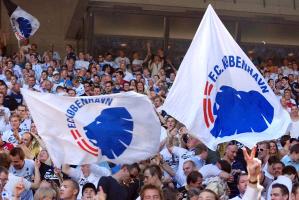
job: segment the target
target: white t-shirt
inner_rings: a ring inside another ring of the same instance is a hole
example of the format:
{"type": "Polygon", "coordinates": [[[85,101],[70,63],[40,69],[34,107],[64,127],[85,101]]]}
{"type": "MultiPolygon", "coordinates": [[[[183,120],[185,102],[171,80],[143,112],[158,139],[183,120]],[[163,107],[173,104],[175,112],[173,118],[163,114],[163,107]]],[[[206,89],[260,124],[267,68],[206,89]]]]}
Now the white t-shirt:
{"type": "Polygon", "coordinates": [[[229,200],[241,200],[243,199],[238,196],[235,197],[229,200]]]}
{"type": "Polygon", "coordinates": [[[167,131],[162,125],[161,127],[161,131],[160,138],[160,142],[162,142],[166,137],[167,139],[167,131]]]}
{"type": "Polygon", "coordinates": [[[117,57],[114,62],[118,65],[119,68],[121,62],[123,62],[127,65],[131,64],[130,63],[130,60],[126,57],[117,57]]]}
{"type": "MultiPolygon", "coordinates": [[[[4,132],[3,133],[2,140],[9,143],[13,144],[15,146],[19,145],[18,144],[18,142],[16,138],[14,137],[13,132],[10,128],[9,130],[8,130],[4,132]]],[[[20,129],[19,131],[19,135],[20,139],[22,137],[24,132],[23,133],[20,129]]]]}
{"type": "Polygon", "coordinates": [[[271,200],[269,199],[271,199],[272,185],[277,183],[285,185],[288,188],[289,192],[289,196],[291,196],[292,187],[293,183],[292,185],[292,180],[289,178],[283,175],[279,176],[278,176],[276,180],[273,181],[269,187],[268,191],[267,192],[267,199],[271,200]]]}
{"type": "MultiPolygon", "coordinates": [[[[35,169],[34,165],[34,161],[32,160],[25,159],[25,162],[23,168],[18,170],[16,169],[12,166],[10,166],[9,171],[11,173],[16,176],[21,177],[22,177],[29,182],[31,182],[32,178],[34,174],[34,169],[35,169]]],[[[22,193],[21,198],[22,200],[24,199],[29,200],[33,199],[33,194],[31,190],[26,190],[26,191],[22,193]]]]}
{"type": "Polygon", "coordinates": [[[36,80],[40,80],[41,74],[43,70],[42,67],[42,65],[38,63],[36,64],[32,64],[32,70],[36,71],[35,72],[35,74],[36,80]]]}
{"type": "Polygon", "coordinates": [[[72,88],[76,91],[76,95],[79,96],[83,95],[85,92],[85,90],[83,84],[79,83],[81,84],[77,87],[72,88]]]}
{"type": "Polygon", "coordinates": [[[32,176],[34,175],[34,171],[35,167],[34,166],[34,162],[33,160],[25,159],[24,162],[25,162],[23,168],[21,169],[16,169],[11,165],[9,169],[9,172],[15,175],[15,176],[22,177],[27,180],[30,181],[32,180],[32,176]]]}
{"type": "MultiPolygon", "coordinates": [[[[5,192],[7,196],[7,199],[12,199],[12,195],[16,184],[19,183],[22,179],[21,177],[16,176],[11,173],[9,173],[8,178],[8,182],[5,184],[4,189],[5,192]]],[[[25,188],[25,192],[23,193],[31,192],[31,185],[33,184],[25,179],[24,178],[23,181],[25,188]]]]}
{"type": "Polygon", "coordinates": [[[94,164],[91,165],[90,166],[90,170],[91,172],[89,176],[88,177],[84,177],[82,170],[81,171],[80,167],[74,168],[70,168],[69,173],[68,175],[76,181],[78,182],[80,189],[77,199],[81,199],[82,195],[82,189],[85,183],[92,183],[97,187],[98,182],[101,177],[104,176],[108,176],[111,174],[109,170],[104,167],[101,167],[94,164]]]}
{"type": "Polygon", "coordinates": [[[20,125],[20,128],[22,132],[26,132],[30,131],[31,127],[32,120],[29,118],[27,118],[23,120],[20,125]]]}
{"type": "Polygon", "coordinates": [[[128,82],[129,82],[134,79],[133,75],[131,75],[133,74],[127,71],[125,73],[124,71],[124,76],[123,80],[127,81],[128,82]]]}
{"type": "Polygon", "coordinates": [[[87,61],[79,60],[76,60],[75,63],[75,69],[82,69],[83,68],[88,69],[89,68],[89,64],[91,64],[87,61]]]}
{"type": "Polygon", "coordinates": [[[186,149],[178,147],[173,147],[173,154],[179,158],[179,164],[178,169],[176,175],[176,179],[179,185],[183,186],[184,185],[186,181],[186,177],[183,171],[183,165],[186,160],[192,160],[195,154],[194,151],[190,151],[186,149]]]}
{"type": "Polygon", "coordinates": [[[299,120],[297,121],[292,121],[290,129],[290,136],[293,138],[298,138],[299,136],[299,120]]]}
{"type": "Polygon", "coordinates": [[[222,170],[219,169],[216,165],[212,164],[207,164],[209,165],[204,165],[199,171],[203,176],[203,178],[204,180],[211,177],[219,176],[222,171],[222,170]]]}
{"type": "Polygon", "coordinates": [[[9,119],[10,115],[11,115],[10,110],[6,107],[0,107],[0,110],[3,110],[3,114],[5,115],[1,115],[0,118],[0,132],[5,132],[3,131],[7,130],[7,125],[9,124],[5,121],[5,117],[7,119],[9,119]]]}
{"type": "MultiPolygon", "coordinates": [[[[171,167],[174,172],[177,172],[178,168],[179,159],[178,156],[172,155],[167,148],[164,148],[160,153],[164,161],[171,167]]],[[[169,174],[165,172],[164,175],[168,176],[169,178],[169,174]]]]}

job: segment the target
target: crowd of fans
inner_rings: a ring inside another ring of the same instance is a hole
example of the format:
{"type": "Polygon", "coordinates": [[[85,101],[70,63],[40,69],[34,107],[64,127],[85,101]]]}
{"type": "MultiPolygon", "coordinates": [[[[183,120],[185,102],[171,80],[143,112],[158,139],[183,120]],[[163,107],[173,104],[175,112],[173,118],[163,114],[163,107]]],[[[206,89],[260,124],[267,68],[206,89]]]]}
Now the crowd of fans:
{"type": "Polygon", "coordinates": [[[259,142],[249,155],[243,145],[235,141],[220,145],[218,151],[211,151],[200,141],[188,133],[187,129],[180,123],[163,111],[161,107],[176,76],[177,68],[160,48],[155,53],[148,42],[145,52],[134,52],[131,57],[126,56],[125,51],[121,50],[115,55],[108,52],[94,57],[89,54],[81,52],[76,53],[71,45],[66,45],[65,58],[61,57],[59,53],[54,51],[39,52],[37,45],[26,41],[14,55],[7,55],[3,44],[0,49],[0,176],[0,200],[20,199],[25,200],[52,200],[56,199],[71,200],[79,199],[84,200],[133,200],[137,199],[146,200],[220,200],[237,199],[253,200],[257,199],[274,200],[299,200],[299,185],[298,181],[299,159],[299,144],[298,140],[299,124],[298,106],[299,100],[299,73],[296,61],[293,56],[283,59],[282,64],[274,65],[271,59],[259,64],[251,51],[249,56],[268,82],[284,108],[289,112],[293,122],[288,132],[278,140],[259,142]],[[121,166],[106,162],[77,166],[66,165],[60,166],[54,166],[41,137],[40,137],[26,105],[20,92],[20,87],[40,92],[74,97],[79,96],[91,96],[132,91],[147,95],[153,103],[161,122],[161,140],[159,153],[150,159],[129,165],[125,164],[121,166]],[[140,57],[142,53],[147,56],[140,57]]]}

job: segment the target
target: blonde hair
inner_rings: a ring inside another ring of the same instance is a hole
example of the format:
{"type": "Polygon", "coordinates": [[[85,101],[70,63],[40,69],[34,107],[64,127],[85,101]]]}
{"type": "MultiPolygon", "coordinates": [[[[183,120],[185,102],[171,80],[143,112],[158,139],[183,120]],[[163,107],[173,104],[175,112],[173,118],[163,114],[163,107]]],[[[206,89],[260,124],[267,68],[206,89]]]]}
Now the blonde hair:
{"type": "Polygon", "coordinates": [[[50,188],[39,188],[36,192],[34,196],[34,200],[44,200],[42,199],[47,198],[56,199],[57,195],[56,191],[54,189],[50,188]]]}

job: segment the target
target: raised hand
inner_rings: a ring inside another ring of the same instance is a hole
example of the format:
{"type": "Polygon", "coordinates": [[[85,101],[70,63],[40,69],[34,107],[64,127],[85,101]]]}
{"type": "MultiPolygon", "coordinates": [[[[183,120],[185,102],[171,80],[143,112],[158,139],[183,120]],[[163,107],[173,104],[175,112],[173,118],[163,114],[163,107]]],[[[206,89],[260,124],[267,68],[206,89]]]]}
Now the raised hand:
{"type": "Polygon", "coordinates": [[[21,194],[25,189],[25,184],[24,186],[23,178],[21,178],[21,181],[16,184],[14,188],[14,194],[13,196],[17,198],[20,198],[21,194]]]}
{"type": "Polygon", "coordinates": [[[259,179],[259,175],[261,171],[261,161],[259,159],[255,158],[256,151],[256,147],[254,147],[249,155],[246,149],[246,148],[241,149],[243,150],[243,152],[244,158],[247,164],[247,168],[249,177],[249,182],[252,183],[257,183],[257,182],[259,179]]]}

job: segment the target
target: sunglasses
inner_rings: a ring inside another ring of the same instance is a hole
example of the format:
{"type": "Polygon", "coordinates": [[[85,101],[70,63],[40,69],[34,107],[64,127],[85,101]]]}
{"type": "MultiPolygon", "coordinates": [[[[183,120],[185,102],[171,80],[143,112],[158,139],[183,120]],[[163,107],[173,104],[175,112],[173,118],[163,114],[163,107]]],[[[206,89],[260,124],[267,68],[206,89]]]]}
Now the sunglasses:
{"type": "Polygon", "coordinates": [[[265,150],[263,149],[257,149],[258,152],[263,152],[265,150]]]}

